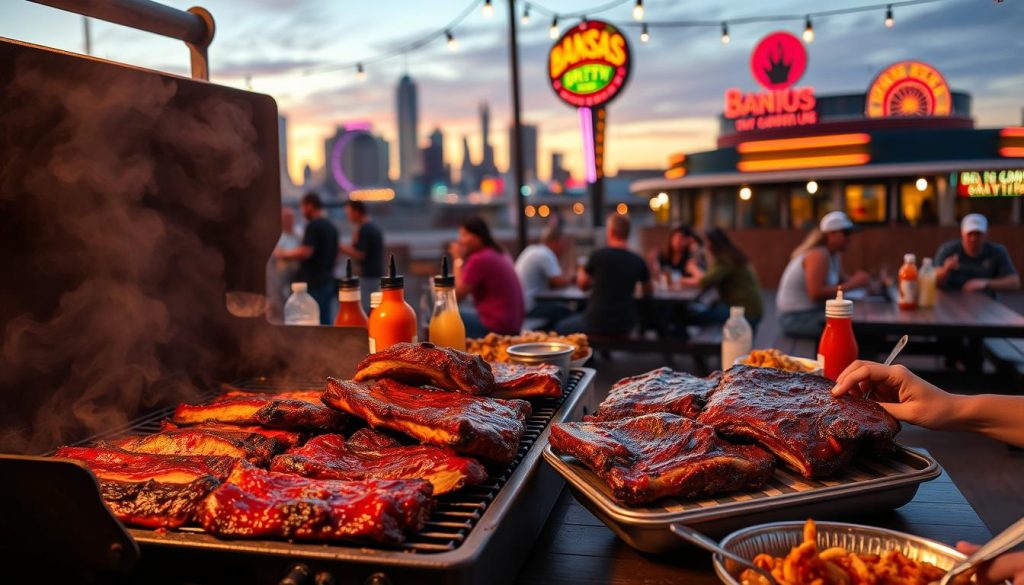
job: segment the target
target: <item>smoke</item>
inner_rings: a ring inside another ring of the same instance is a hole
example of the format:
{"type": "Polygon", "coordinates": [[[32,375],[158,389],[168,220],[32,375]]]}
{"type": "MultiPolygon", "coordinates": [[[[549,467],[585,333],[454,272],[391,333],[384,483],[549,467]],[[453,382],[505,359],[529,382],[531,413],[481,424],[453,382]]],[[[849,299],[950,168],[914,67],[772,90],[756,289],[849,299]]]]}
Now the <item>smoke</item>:
{"type": "MultiPolygon", "coordinates": [[[[184,99],[185,83],[94,64],[64,70],[36,54],[24,53],[13,62],[13,74],[6,80],[0,67],[0,174],[0,243],[6,257],[0,263],[0,333],[0,383],[4,404],[0,419],[0,452],[40,452],[70,440],[115,427],[156,406],[197,398],[205,383],[194,372],[219,371],[220,360],[208,337],[225,335],[212,324],[224,310],[226,265],[216,236],[203,238],[232,221],[243,207],[238,198],[263,172],[251,105],[227,92],[194,91],[184,99]]],[[[265,259],[256,258],[253,264],[261,277],[265,259]]]]}

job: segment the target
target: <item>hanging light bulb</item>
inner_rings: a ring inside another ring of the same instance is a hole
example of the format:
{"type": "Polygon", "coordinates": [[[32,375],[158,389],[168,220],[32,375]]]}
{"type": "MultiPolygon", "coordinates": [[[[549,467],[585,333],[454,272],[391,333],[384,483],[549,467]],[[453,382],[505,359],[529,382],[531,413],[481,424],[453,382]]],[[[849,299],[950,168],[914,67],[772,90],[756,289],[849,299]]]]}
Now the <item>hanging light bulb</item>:
{"type": "Polygon", "coordinates": [[[356,71],[356,79],[359,81],[363,81],[366,77],[365,69],[362,63],[358,63],[356,71]]]}
{"type": "Polygon", "coordinates": [[[812,23],[810,18],[808,14],[805,23],[805,28],[802,34],[803,42],[809,43],[813,42],[814,38],[814,32],[812,23]]]}
{"type": "Polygon", "coordinates": [[[726,22],[722,22],[721,29],[722,29],[721,36],[721,41],[723,45],[728,45],[731,39],[729,33],[728,26],[726,22]]]}
{"type": "Polygon", "coordinates": [[[524,6],[524,10],[521,19],[521,24],[525,25],[529,24],[530,20],[530,6],[527,2],[524,6]]]}
{"type": "Polygon", "coordinates": [[[557,39],[559,35],[558,23],[558,19],[557,15],[553,18],[551,26],[549,30],[549,37],[552,39],[557,39]]]}
{"type": "Polygon", "coordinates": [[[640,35],[640,42],[646,43],[649,41],[650,37],[648,30],[648,26],[645,22],[642,27],[642,31],[640,35]]]}
{"type": "Polygon", "coordinates": [[[894,21],[892,9],[892,5],[888,5],[886,9],[886,13],[884,23],[886,28],[892,28],[894,25],[894,21]]]}
{"type": "Polygon", "coordinates": [[[485,0],[485,1],[482,7],[482,14],[484,18],[490,18],[493,16],[494,10],[492,3],[492,0],[485,0]]]}
{"type": "Polygon", "coordinates": [[[634,20],[638,21],[642,21],[644,18],[644,11],[643,0],[636,0],[632,13],[634,20]]]}
{"type": "Polygon", "coordinates": [[[448,47],[451,51],[456,51],[458,46],[457,41],[453,34],[450,30],[446,30],[445,33],[447,39],[447,43],[448,47]]]}

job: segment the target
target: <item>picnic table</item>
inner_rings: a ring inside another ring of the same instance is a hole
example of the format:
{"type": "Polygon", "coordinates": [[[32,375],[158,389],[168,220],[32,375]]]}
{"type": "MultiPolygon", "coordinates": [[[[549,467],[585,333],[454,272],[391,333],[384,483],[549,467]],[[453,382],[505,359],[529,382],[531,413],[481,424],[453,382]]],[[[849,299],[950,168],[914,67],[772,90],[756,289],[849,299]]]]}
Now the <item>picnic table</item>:
{"type": "MultiPolygon", "coordinates": [[[[696,288],[669,288],[662,286],[655,286],[650,300],[659,303],[673,303],[686,304],[697,299],[703,291],[696,288]]],[[[590,298],[590,291],[584,291],[574,285],[564,288],[545,291],[536,294],[534,298],[538,301],[555,301],[584,303],[590,298]]],[[[643,296],[637,295],[639,301],[643,296]]]]}
{"type": "Polygon", "coordinates": [[[912,310],[900,310],[894,300],[869,297],[854,304],[853,326],[857,334],[884,336],[889,335],[920,335],[938,337],[1024,337],[1024,317],[1000,302],[982,293],[974,292],[970,293],[949,291],[938,291],[935,307],[912,310]]]}

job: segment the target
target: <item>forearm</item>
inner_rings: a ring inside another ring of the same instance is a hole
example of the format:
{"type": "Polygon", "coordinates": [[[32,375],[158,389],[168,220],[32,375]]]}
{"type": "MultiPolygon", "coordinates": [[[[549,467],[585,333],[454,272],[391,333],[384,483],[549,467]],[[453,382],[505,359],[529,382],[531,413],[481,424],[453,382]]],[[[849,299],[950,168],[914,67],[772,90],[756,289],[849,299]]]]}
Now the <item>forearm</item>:
{"type": "Polygon", "coordinates": [[[1018,274],[1011,274],[1001,277],[990,279],[989,284],[989,288],[1000,291],[1016,290],[1020,288],[1020,278],[1018,274]]]}
{"type": "Polygon", "coordinates": [[[944,426],[945,430],[954,430],[975,432],[999,441],[1024,448],[1024,397],[1018,396],[983,394],[984,395],[968,396],[956,395],[952,405],[953,412],[948,424],[944,426]]]}

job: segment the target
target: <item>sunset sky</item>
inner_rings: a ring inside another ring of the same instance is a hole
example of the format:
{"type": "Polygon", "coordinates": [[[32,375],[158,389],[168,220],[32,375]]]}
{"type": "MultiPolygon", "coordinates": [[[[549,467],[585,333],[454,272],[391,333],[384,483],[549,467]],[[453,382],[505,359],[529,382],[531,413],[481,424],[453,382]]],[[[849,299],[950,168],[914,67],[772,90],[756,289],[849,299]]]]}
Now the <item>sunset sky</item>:
{"type": "MultiPolygon", "coordinates": [[[[357,81],[354,68],[332,69],[331,65],[367,60],[444,26],[470,5],[469,0],[202,0],[217,20],[217,33],[210,52],[212,82],[244,88],[249,75],[253,90],[274,96],[289,125],[290,174],[298,179],[305,164],[323,165],[323,141],[339,123],[367,119],[391,144],[393,176],[397,170],[395,88],[404,70],[419,84],[421,142],[435,126],[446,134],[446,159],[457,169],[461,161],[461,137],[466,134],[479,158],[478,104],[486,100],[492,108],[492,140],[500,169],[506,166],[510,98],[505,0],[495,0],[496,15],[486,20],[477,8],[454,32],[460,46],[453,54],[442,38],[415,52],[367,67],[366,81],[357,81]]],[[[815,19],[815,41],[809,45],[809,66],[800,84],[814,86],[819,95],[864,92],[876,73],[887,65],[906,58],[926,61],[943,73],[953,90],[972,93],[975,120],[982,127],[1020,124],[1024,105],[1024,0],[949,0],[931,4],[895,8],[895,27],[883,27],[884,10],[815,19]]],[[[731,44],[721,45],[718,27],[652,28],[650,43],[641,44],[638,26],[626,26],[634,57],[634,71],[625,92],[609,109],[607,165],[610,174],[621,168],[663,168],[669,153],[713,148],[725,88],[757,89],[748,67],[750,52],[760,37],[775,30],[802,31],[802,20],[782,23],[731,25],[731,44]]],[[[576,113],[556,99],[545,78],[549,20],[534,12],[530,24],[521,28],[520,45],[525,121],[540,125],[540,175],[547,178],[551,150],[564,152],[570,169],[578,177],[582,160],[576,113]]],[[[180,42],[98,21],[92,23],[93,53],[99,57],[180,74],[188,73],[188,52],[180,42]]],[[[83,52],[83,18],[24,1],[5,0],[0,6],[0,35],[75,52],[83,52]]],[[[718,20],[772,14],[798,14],[826,7],[820,0],[785,0],[747,4],[724,0],[686,1],[646,0],[646,18],[651,22],[678,20],[718,20]]],[[[542,6],[568,14],[603,3],[596,0],[545,0],[542,6]]],[[[631,25],[632,0],[590,17],[631,25]]],[[[829,0],[827,8],[862,6],[873,0],[829,0]]],[[[185,9],[196,4],[196,0],[165,0],[166,4],[185,9]]]]}

